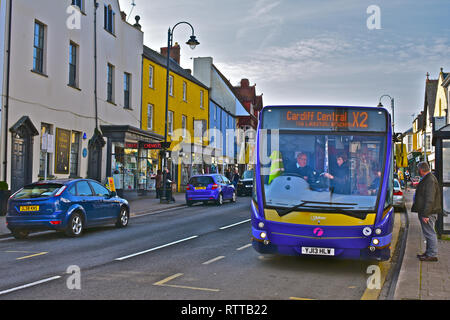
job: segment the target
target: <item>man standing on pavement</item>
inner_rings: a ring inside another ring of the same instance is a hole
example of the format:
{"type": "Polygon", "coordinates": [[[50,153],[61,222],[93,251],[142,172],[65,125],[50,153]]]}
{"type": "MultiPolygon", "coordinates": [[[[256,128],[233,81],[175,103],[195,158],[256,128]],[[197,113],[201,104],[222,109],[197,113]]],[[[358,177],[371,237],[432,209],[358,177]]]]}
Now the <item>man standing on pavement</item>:
{"type": "Polygon", "coordinates": [[[440,191],[439,184],[435,176],[431,173],[429,165],[425,162],[423,162],[418,165],[419,175],[422,177],[415,194],[414,201],[411,211],[418,213],[419,218],[422,229],[422,232],[426,240],[426,250],[424,254],[418,255],[418,258],[422,261],[438,261],[437,254],[438,256],[438,242],[435,230],[435,224],[437,220],[438,214],[442,212],[441,192],[440,191]]]}

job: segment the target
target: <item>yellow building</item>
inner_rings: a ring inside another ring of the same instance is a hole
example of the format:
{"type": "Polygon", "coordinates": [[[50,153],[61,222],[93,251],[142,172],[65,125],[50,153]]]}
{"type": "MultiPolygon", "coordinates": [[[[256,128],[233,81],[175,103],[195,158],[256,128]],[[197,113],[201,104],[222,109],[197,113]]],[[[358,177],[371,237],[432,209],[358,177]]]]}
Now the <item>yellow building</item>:
{"type": "Polygon", "coordinates": [[[443,85],[444,82],[449,75],[449,73],[445,73],[444,74],[443,69],[442,67],[439,76],[437,89],[435,105],[434,113],[434,117],[445,117],[447,112],[448,107],[447,94],[446,89],[443,85]]]}
{"type": "MultiPolygon", "coordinates": [[[[173,153],[168,162],[168,167],[172,176],[172,180],[176,181],[179,191],[186,185],[190,176],[202,173],[203,165],[200,155],[208,144],[207,133],[209,126],[208,120],[209,110],[209,89],[203,84],[191,75],[190,71],[185,70],[175,61],[171,60],[169,87],[168,120],[167,141],[172,143],[169,150],[173,153]],[[186,144],[182,145],[183,140],[186,144]],[[177,153],[179,157],[174,156],[177,153]]],[[[144,46],[143,63],[141,129],[153,132],[160,135],[165,136],[166,77],[167,72],[166,65],[166,57],[151,49],[144,46]]],[[[159,169],[162,165],[160,160],[159,169]]]]}

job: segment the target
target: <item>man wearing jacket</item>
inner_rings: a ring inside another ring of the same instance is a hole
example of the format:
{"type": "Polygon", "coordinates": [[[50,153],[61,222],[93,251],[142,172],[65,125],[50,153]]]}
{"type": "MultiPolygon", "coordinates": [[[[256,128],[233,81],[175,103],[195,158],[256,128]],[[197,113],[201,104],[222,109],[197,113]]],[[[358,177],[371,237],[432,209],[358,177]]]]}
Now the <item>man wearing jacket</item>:
{"type": "Polygon", "coordinates": [[[426,240],[426,250],[424,254],[418,255],[418,258],[422,261],[438,261],[437,254],[438,256],[438,242],[435,230],[435,224],[438,218],[438,214],[442,212],[442,207],[441,194],[438,181],[435,176],[431,173],[429,165],[425,162],[421,162],[418,166],[419,173],[422,178],[417,188],[414,199],[414,203],[411,210],[413,212],[417,212],[418,214],[422,229],[422,232],[426,240]]]}

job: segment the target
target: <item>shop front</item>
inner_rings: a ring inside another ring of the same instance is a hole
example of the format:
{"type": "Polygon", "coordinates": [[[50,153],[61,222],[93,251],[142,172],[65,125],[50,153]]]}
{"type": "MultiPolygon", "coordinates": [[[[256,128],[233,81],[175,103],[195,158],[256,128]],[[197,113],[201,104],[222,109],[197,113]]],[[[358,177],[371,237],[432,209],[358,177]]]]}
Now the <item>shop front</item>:
{"type": "Polygon", "coordinates": [[[101,126],[102,133],[107,139],[107,163],[106,169],[107,176],[113,177],[118,194],[128,199],[146,195],[151,191],[156,191],[156,178],[157,171],[161,169],[160,152],[163,146],[164,137],[153,133],[129,126],[101,126]]]}

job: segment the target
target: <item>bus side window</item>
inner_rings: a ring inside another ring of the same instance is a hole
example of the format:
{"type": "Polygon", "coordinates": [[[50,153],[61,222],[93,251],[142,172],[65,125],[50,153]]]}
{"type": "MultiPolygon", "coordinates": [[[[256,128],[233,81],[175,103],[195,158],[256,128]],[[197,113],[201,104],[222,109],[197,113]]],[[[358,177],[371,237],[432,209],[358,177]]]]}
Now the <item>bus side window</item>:
{"type": "Polygon", "coordinates": [[[387,190],[385,204],[385,209],[392,205],[393,203],[393,182],[394,178],[393,173],[394,172],[393,167],[393,160],[391,160],[390,165],[390,175],[389,177],[387,190]]]}

